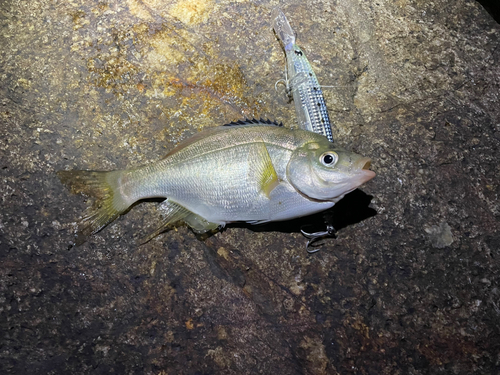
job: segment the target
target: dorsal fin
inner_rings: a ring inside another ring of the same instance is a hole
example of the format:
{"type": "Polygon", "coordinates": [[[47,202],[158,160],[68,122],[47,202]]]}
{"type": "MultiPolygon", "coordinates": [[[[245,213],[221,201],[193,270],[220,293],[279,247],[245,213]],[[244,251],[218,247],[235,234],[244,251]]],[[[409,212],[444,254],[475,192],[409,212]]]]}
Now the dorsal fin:
{"type": "Polygon", "coordinates": [[[253,118],[255,119],[251,119],[239,120],[235,122],[231,122],[227,124],[223,125],[224,126],[228,126],[249,125],[271,125],[278,126],[282,127],[284,125],[281,123],[277,123],[276,121],[268,120],[270,119],[265,120],[261,118],[260,120],[253,118]]]}

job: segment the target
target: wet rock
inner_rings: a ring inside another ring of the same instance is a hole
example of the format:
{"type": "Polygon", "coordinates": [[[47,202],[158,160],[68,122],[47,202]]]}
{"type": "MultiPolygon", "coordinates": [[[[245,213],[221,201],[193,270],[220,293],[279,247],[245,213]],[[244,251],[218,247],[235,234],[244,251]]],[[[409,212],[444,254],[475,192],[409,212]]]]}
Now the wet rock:
{"type": "Polygon", "coordinates": [[[0,62],[0,366],[4,374],[162,374],[339,373],[484,374],[498,371],[500,284],[499,178],[500,90],[500,27],[475,0],[287,2],[283,8],[316,72],[324,90],[337,144],[372,158],[377,177],[339,203],[331,212],[339,238],[322,241],[320,252],[309,256],[299,229],[324,230],[323,215],[260,227],[234,225],[208,238],[200,238],[181,225],[139,247],[138,240],[156,228],[156,202],[141,203],[78,248],[73,246],[76,221],[87,205],[84,197],[71,195],[58,181],[55,170],[72,168],[106,170],[136,166],[161,158],[179,142],[203,128],[251,117],[269,118],[295,127],[294,105],[274,90],[274,83],[283,77],[284,55],[270,27],[271,6],[267,3],[188,0],[177,1],[59,2],[43,0],[34,2],[3,2],[0,6],[1,37],[0,62]]]}

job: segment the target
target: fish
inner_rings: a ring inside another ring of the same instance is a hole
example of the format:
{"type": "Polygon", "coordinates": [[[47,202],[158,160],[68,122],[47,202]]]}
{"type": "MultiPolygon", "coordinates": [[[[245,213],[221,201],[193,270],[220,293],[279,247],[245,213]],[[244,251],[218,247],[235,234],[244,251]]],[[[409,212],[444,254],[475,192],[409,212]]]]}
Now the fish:
{"type": "Polygon", "coordinates": [[[154,198],[164,198],[158,208],[164,217],[156,230],[146,238],[145,243],[166,230],[169,225],[182,221],[198,234],[223,228],[227,223],[240,222],[254,224],[287,220],[312,214],[330,208],[346,194],[374,177],[375,173],[370,170],[370,159],[337,147],[324,136],[304,130],[287,128],[267,120],[246,120],[224,126],[212,127],[198,133],[179,144],[162,159],[144,166],[131,169],[108,171],[64,170],[57,171],[58,178],[74,192],[93,197],[93,202],[81,218],[75,243],[80,246],[90,236],[98,232],[137,202],[154,198]]]}
{"type": "Polygon", "coordinates": [[[288,21],[284,13],[278,8],[274,8],[272,14],[273,28],[281,43],[286,55],[286,68],[285,72],[286,76],[285,82],[287,89],[287,94],[293,98],[298,122],[300,128],[326,136],[330,142],[333,142],[332,128],[323,94],[317,78],[304,52],[296,43],[295,34],[288,21]]]}

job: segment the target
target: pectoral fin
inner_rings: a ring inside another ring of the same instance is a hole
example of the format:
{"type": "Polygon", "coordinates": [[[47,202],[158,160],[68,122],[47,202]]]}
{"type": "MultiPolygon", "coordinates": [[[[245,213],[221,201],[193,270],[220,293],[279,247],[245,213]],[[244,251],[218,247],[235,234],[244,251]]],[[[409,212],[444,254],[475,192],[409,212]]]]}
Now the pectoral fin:
{"type": "Polygon", "coordinates": [[[249,177],[250,181],[257,181],[260,192],[268,198],[271,192],[279,183],[278,177],[270,156],[264,142],[263,141],[255,144],[252,148],[248,156],[249,167],[249,177]]]}

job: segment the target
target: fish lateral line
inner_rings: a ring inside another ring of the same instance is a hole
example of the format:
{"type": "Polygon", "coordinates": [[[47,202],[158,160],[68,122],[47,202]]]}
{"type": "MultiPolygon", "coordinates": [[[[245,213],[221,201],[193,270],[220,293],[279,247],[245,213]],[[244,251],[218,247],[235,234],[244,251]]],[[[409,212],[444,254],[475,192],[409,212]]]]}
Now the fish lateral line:
{"type": "MultiPolygon", "coordinates": [[[[245,145],[249,146],[262,144],[265,146],[266,143],[274,147],[288,149],[288,147],[275,142],[270,139],[265,142],[262,138],[257,140],[249,140],[241,143],[223,146],[216,150],[209,150],[183,159],[183,162],[191,161],[197,159],[201,159],[216,152],[221,152],[245,145]]],[[[278,123],[270,120],[261,120],[263,121],[254,119],[252,120],[245,120],[251,122],[238,121],[238,123],[232,123],[212,128],[206,130],[215,133],[227,126],[228,130],[234,127],[234,129],[246,126],[258,128],[260,126],[269,126],[286,129],[282,123],[278,123]]],[[[177,153],[183,151],[183,149],[192,145],[191,139],[195,139],[197,141],[203,138],[203,132],[200,132],[188,139],[184,145],[183,141],[167,154],[163,159],[164,160],[177,153]]]]}
{"type": "MultiPolygon", "coordinates": [[[[278,122],[267,119],[267,120],[262,119],[262,118],[258,120],[254,118],[255,119],[250,119],[240,120],[219,126],[209,128],[205,130],[206,133],[200,132],[195,134],[186,140],[182,141],[178,144],[171,150],[167,153],[163,159],[165,159],[174,154],[178,152],[205,137],[209,134],[208,133],[213,134],[219,132],[223,130],[223,128],[228,128],[240,126],[257,126],[255,125],[283,127],[283,124],[278,122]]],[[[190,160],[194,158],[202,157],[206,155],[210,154],[214,151],[212,150],[200,154],[194,157],[185,160],[190,160]]],[[[222,149],[230,148],[234,146],[230,146],[222,149]]]]}

